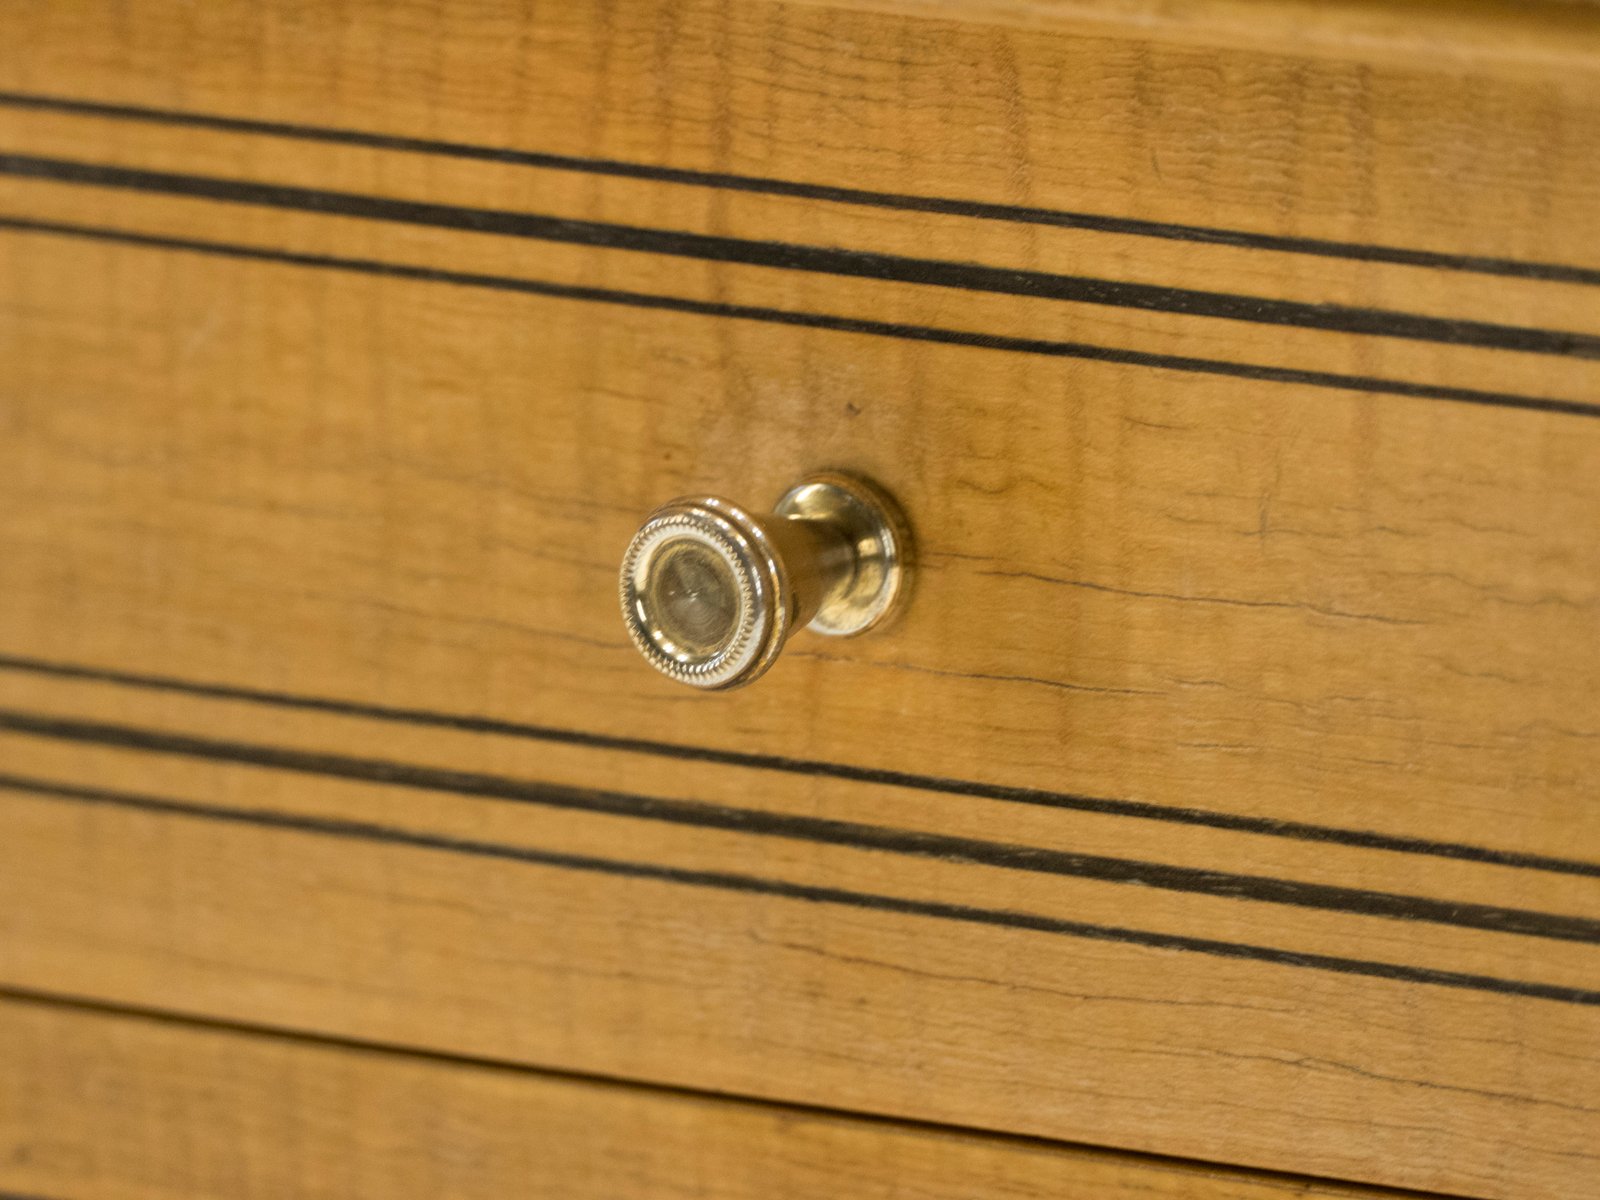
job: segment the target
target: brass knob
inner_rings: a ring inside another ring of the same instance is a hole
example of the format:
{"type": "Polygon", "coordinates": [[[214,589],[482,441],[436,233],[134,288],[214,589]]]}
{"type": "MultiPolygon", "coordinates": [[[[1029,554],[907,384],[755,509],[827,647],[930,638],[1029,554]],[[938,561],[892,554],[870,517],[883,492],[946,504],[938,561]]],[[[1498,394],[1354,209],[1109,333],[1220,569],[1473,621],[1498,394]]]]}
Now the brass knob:
{"type": "Polygon", "coordinates": [[[705,689],[726,689],[750,684],[770,667],[790,635],[802,626],[833,636],[852,636],[882,624],[903,606],[909,585],[909,531],[897,504],[878,487],[853,475],[831,471],[811,475],[783,494],[770,514],[757,515],[725,499],[710,496],[679,498],[653,511],[631,541],[621,567],[620,592],[623,617],[633,642],[651,665],[675,680],[705,689]]]}

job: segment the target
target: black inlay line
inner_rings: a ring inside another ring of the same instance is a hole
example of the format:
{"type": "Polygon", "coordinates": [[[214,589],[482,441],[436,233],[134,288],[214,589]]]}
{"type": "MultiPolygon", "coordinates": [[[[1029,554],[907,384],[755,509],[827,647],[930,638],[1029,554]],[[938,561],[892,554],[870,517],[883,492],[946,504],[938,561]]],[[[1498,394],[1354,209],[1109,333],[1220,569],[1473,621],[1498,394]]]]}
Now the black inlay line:
{"type": "Polygon", "coordinates": [[[698,300],[663,295],[445,270],[374,260],[276,250],[229,243],[151,235],[124,230],[0,216],[1,229],[304,267],[629,307],[1048,357],[1077,359],[1336,390],[1389,395],[1592,418],[1600,417],[1600,406],[1570,400],[1353,375],[1127,350],[1085,343],[1032,339],[799,311],[698,300]]]}
{"type": "Polygon", "coordinates": [[[1600,336],[1325,303],[1309,303],[802,244],[693,233],[538,214],[406,200],[278,184],[137,169],[0,152],[0,174],[246,205],[768,268],[1291,327],[1586,359],[1600,359],[1600,336]]]}
{"type": "Polygon", "coordinates": [[[659,864],[596,857],[420,832],[370,822],[292,814],[271,810],[229,808],[70,785],[0,773],[0,788],[78,803],[94,804],[156,814],[272,828],[316,835],[382,843],[629,878],[1072,937],[1403,982],[1542,999],[1586,1006],[1600,1006],[1600,991],[1417,966],[1294,951],[1271,947],[1069,920],[1009,909],[994,909],[803,884],[739,873],[678,868],[659,864]]]}
{"type": "Polygon", "coordinates": [[[48,111],[398,151],[820,201],[830,203],[1058,227],[1231,247],[1555,282],[1600,285],[1600,269],[1495,256],[1459,254],[1364,243],[1272,234],[1051,209],[818,184],[733,173],[701,171],[611,159],[519,150],[330,127],[259,120],[14,92],[0,92],[0,106],[48,111]]]}
{"type": "Polygon", "coordinates": [[[1374,850],[1464,860],[1504,867],[1600,878],[1599,863],[1269,818],[1241,816],[1207,810],[963,780],[823,761],[692,746],[487,718],[300,695],[0,654],[0,669],[244,703],[570,745],[587,748],[834,779],[850,782],[1106,815],[1215,828],[1228,831],[1374,850]]]}
{"type": "Polygon", "coordinates": [[[504,776],[224,740],[0,709],[0,728],[24,735],[249,766],[745,834],[786,839],[949,862],[1141,886],[1176,892],[1600,945],[1600,921],[1580,917],[1055,850],[852,822],[518,779],[504,776]]]}

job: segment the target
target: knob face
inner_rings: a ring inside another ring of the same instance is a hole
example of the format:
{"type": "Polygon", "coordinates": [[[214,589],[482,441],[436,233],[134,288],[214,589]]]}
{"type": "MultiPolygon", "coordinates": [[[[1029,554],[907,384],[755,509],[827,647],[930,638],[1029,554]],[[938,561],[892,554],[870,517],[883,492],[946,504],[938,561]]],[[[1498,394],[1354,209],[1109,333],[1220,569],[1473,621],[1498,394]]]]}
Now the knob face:
{"type": "Polygon", "coordinates": [[[725,650],[740,630],[743,613],[735,571],[724,557],[698,538],[679,536],[667,540],[648,563],[641,595],[655,597],[649,613],[655,641],[665,651],[688,661],[702,660],[725,650]]]}
{"type": "Polygon", "coordinates": [[[776,632],[781,636],[784,612],[779,600],[785,585],[782,566],[755,517],[729,502],[707,497],[679,499],[657,510],[634,537],[624,559],[620,582],[624,620],[635,644],[650,663],[675,680],[708,689],[734,686],[753,670],[759,674],[776,632]]]}
{"type": "Polygon", "coordinates": [[[784,494],[773,513],[758,516],[727,500],[711,496],[676,499],[653,512],[629,544],[621,569],[620,598],[628,634],[647,661],[671,678],[703,689],[726,689],[751,683],[769,668],[791,633],[802,626],[831,635],[852,635],[885,622],[903,604],[907,591],[910,540],[904,519],[892,500],[869,482],[830,471],[810,477],[784,494]]]}

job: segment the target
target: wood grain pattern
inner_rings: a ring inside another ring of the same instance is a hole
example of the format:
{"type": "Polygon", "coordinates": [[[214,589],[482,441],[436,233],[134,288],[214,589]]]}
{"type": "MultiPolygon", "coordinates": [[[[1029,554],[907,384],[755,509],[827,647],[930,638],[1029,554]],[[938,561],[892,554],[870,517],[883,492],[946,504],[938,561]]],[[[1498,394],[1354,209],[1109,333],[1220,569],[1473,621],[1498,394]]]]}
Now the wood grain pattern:
{"type": "Polygon", "coordinates": [[[957,1199],[980,1196],[1113,1200],[1277,1200],[1291,1198],[1380,1199],[1390,1193],[1320,1181],[1282,1178],[792,1109],[263,1035],[2,998],[0,1004],[0,1153],[9,1185],[78,1200],[200,1200],[218,1196],[334,1200],[606,1196],[646,1200],[832,1197],[957,1199]]]}
{"type": "MultiPolygon", "coordinates": [[[[1315,844],[1290,853],[1286,882],[1331,884],[1338,894],[1266,900],[1254,893],[1283,839],[1214,832],[1209,847],[1173,831],[1151,861],[1129,862],[1125,818],[963,803],[930,811],[926,793],[442,728],[8,670],[0,743],[8,837],[0,847],[1,977],[21,986],[495,1059],[1125,1146],[1159,1143],[1175,1154],[1240,1162],[1291,1162],[1332,1175],[1380,1177],[1480,1194],[1574,1194],[1588,1177],[1598,1017],[1592,933],[1535,926],[1518,933],[1466,927],[1467,899],[1532,901],[1519,882],[1544,878],[1548,898],[1593,895],[1561,874],[1315,844]],[[1382,916],[1349,910],[1382,897],[1350,886],[1409,875],[1407,908],[1382,916]],[[1110,879],[1088,859],[1093,850],[1134,873],[1110,879]],[[1248,860],[1249,878],[1215,871],[1248,860]]],[[[1538,916],[1497,906],[1500,919],[1538,916]]]]}
{"type": "Polygon", "coordinates": [[[421,3],[52,5],[26,0],[1,14],[0,223],[0,774],[5,776],[0,983],[489,1058],[1485,1197],[1579,1195],[1594,1171],[1600,983],[1599,729],[1600,255],[1594,244],[1600,93],[1591,71],[1531,72],[1527,40],[1490,56],[1492,20],[1456,16],[1460,51],[1417,63],[1320,26],[1299,43],[1192,38],[962,5],[938,20],[820,5],[421,3]],[[819,464],[861,468],[897,492],[917,524],[923,564],[914,608],[891,634],[841,646],[799,639],[759,688],[720,698],[679,692],[640,665],[614,614],[615,563],[639,516],[666,496],[707,489],[756,503],[819,464]]]}
{"type": "MultiPolygon", "coordinates": [[[[1585,783],[1593,752],[1595,589],[1587,534],[1599,486],[1588,471],[1600,428],[1583,416],[1387,396],[818,329],[607,304],[604,317],[574,301],[412,280],[17,233],[9,243],[30,304],[12,327],[11,371],[50,371],[52,392],[18,382],[12,419],[40,432],[13,486],[47,491],[80,470],[82,442],[117,447],[154,491],[138,521],[164,523],[178,554],[233,567],[185,585],[187,611],[235,614],[261,634],[208,649],[188,675],[263,682],[290,653],[300,689],[409,703],[710,744],[1119,797],[1422,835],[1447,824],[1460,839],[1549,854],[1593,836],[1585,783]],[[608,583],[620,545],[654,498],[706,486],[744,497],[774,494],[807,463],[863,466],[898,489],[923,528],[925,588],[899,636],[847,648],[797,644],[777,684],[729,703],[681,694],[639,672],[611,609],[608,583]],[[237,521],[193,521],[195,503],[236,517],[240,441],[261,464],[251,482],[278,531],[256,552],[235,536],[237,521]],[[178,353],[167,372],[120,380],[116,414],[138,430],[55,399],[111,387],[104,370],[178,353]],[[402,683],[385,667],[323,652],[377,637],[403,643],[402,683]],[[123,285],[108,264],[127,254],[174,275],[123,285]],[[187,431],[158,458],[128,451],[145,428],[187,431]],[[248,361],[253,367],[242,406],[217,406],[216,387],[248,361]],[[943,731],[936,757],[894,727],[943,731]],[[791,714],[804,702],[832,715],[800,733],[791,714]],[[363,551],[386,538],[415,570],[363,551]],[[277,565],[273,546],[292,547],[294,571],[277,565]],[[1370,447],[1358,432],[1366,419],[1383,422],[1370,447]],[[463,640],[440,626],[487,623],[463,640]],[[174,474],[194,499],[169,494],[174,474]]],[[[806,311],[820,288],[848,321],[946,303],[939,290],[736,267],[685,289],[680,259],[654,254],[629,281],[699,304],[806,311]]],[[[409,268],[470,273],[515,262],[558,287],[592,288],[610,251],[404,228],[409,268]]],[[[149,585],[116,565],[127,536],[113,526],[56,530],[45,509],[14,506],[19,539],[50,558],[74,535],[99,604],[149,585]]],[[[96,644],[126,628],[91,616],[80,634],[51,606],[39,637],[18,622],[17,636],[76,660],[154,667],[186,660],[142,635],[135,646],[96,644]]],[[[76,221],[99,210],[126,225],[152,203],[117,191],[26,180],[13,186],[24,211],[76,221]]],[[[375,235],[372,222],[267,211],[250,217],[302,255],[326,256],[375,235]]],[[[1311,351],[1341,358],[1465,356],[1458,382],[1478,377],[1476,350],[1313,331],[1311,351]]],[[[149,236],[218,234],[241,218],[232,204],[163,201],[149,236]]],[[[1501,353],[1522,376],[1572,374],[1564,402],[1579,407],[1594,363],[1568,356],[1501,353]]],[[[994,297],[990,325],[1030,334],[1062,329],[1060,312],[1027,298],[994,297]]],[[[1135,315],[1116,350],[1165,351],[1143,325],[1195,318],[1135,315]]],[[[1235,341],[1262,337],[1258,324],[1216,320],[1235,341]]],[[[164,581],[143,604],[169,609],[164,581]]]]}
{"type": "Polygon", "coordinates": [[[1385,62],[1415,69],[1420,63],[1442,71],[1524,72],[1547,79],[1552,75],[1596,70],[1595,50],[1600,43],[1600,19],[1591,0],[1530,0],[1510,5],[1493,0],[1456,0],[1445,6],[1425,0],[1276,0],[1268,5],[1245,0],[1187,0],[1181,5],[1152,0],[796,0],[836,8],[863,9],[983,25],[996,24],[1034,30],[1068,31],[1080,36],[1147,39],[1154,42],[1282,54],[1289,47],[1295,55],[1325,57],[1346,62],[1385,62]]]}
{"type": "MultiPolygon", "coordinates": [[[[266,684],[287,676],[306,691],[656,735],[673,740],[1412,834],[1440,829],[1537,853],[1594,841],[1592,806],[1575,804],[1594,761],[1597,664],[1590,424],[1397,396],[601,306],[101,248],[19,233],[6,239],[38,322],[14,327],[15,371],[145,360],[176,338],[167,372],[126,382],[154,394],[118,397],[128,419],[189,430],[153,476],[238,489],[237,440],[256,442],[259,495],[352,506],[366,526],[308,536],[282,511],[276,521],[319,596],[215,526],[216,546],[189,523],[186,554],[236,567],[189,610],[282,614],[292,627],[187,652],[93,618],[70,631],[53,604],[43,634],[12,617],[16,638],[67,658],[266,684]],[[922,528],[928,587],[898,639],[836,649],[803,643],[764,693],[708,703],[641,676],[600,592],[634,520],[663,496],[701,487],[756,501],[825,460],[865,467],[899,490],[922,528]],[[183,297],[154,282],[94,290],[114,260],[181,272],[183,297]],[[341,547],[377,537],[424,566],[403,579],[369,553],[365,577],[341,547]],[[247,356],[262,415],[206,402],[247,356]],[[376,652],[325,654],[375,639],[404,642],[399,673],[376,652]],[[799,696],[830,716],[801,731],[791,718],[799,696]],[[306,314],[254,327],[249,314],[282,306],[306,314]],[[936,757],[906,730],[940,730],[936,757]]],[[[449,70],[541,88],[516,110],[534,129],[496,129],[482,86],[374,86],[376,43],[310,62],[226,7],[146,26],[105,63],[51,49],[96,44],[75,9],[15,8],[16,84],[52,66],[82,94],[124,99],[137,78],[180,76],[206,110],[433,135],[651,162],[640,145],[671,128],[674,164],[716,170],[704,138],[786,98],[772,119],[873,130],[850,158],[818,131],[806,176],[1195,224],[1358,236],[1365,243],[1583,265],[1593,180],[1561,175],[1587,152],[1498,154],[1533,128],[1592,136],[1581,91],[1431,75],[1370,78],[1360,101],[1396,124],[1338,141],[1267,133],[1352,119],[1330,65],[1296,64],[1330,91],[1300,87],[1296,122],[1275,88],[1281,66],[1221,59],[1252,80],[1188,102],[1175,82],[1136,120],[1024,93],[1042,149],[1024,156],[1037,171],[1058,170],[1086,129],[1108,129],[1097,164],[1138,136],[1199,144],[1202,118],[1217,155],[1200,179],[1118,170],[1116,205],[1086,178],[1015,194],[978,171],[1000,147],[917,147],[915,181],[881,168],[891,140],[929,127],[870,116],[911,105],[892,72],[839,83],[851,25],[925,49],[933,71],[993,62],[1010,41],[955,28],[778,8],[738,16],[717,67],[692,47],[719,25],[709,10],[676,7],[672,118],[618,93],[589,141],[572,104],[652,78],[628,57],[661,22],[649,5],[540,15],[541,69],[502,60],[509,36],[481,12],[464,28],[424,5],[380,28],[471,59],[449,70]],[[1462,145],[1425,118],[1458,87],[1489,88],[1494,112],[1462,145]],[[774,80],[763,36],[813,48],[774,80]],[[695,90],[749,76],[749,95],[714,107],[695,90]],[[1363,227],[1348,227],[1352,190],[1382,198],[1363,227]],[[1223,178],[1253,182],[1230,206],[1214,191],[1223,178]],[[1477,165],[1443,170],[1444,144],[1477,165]],[[573,50],[612,46],[606,67],[573,50]],[[1451,219],[1410,224],[1436,202],[1451,219]],[[1539,197],[1539,219],[1507,210],[1539,197]]],[[[10,178],[11,212],[284,249],[683,298],[1094,344],[1102,349],[1497,390],[1584,406],[1595,391],[1593,360],[855,279],[10,178]]],[[[876,208],[758,200],[724,227],[729,190],[664,184],[605,190],[590,172],[549,189],[552,172],[237,135],[187,146],[182,129],[120,120],[34,130],[39,114],[7,109],[19,150],[237,178],[241,174],[359,192],[806,243],[907,249],[925,235],[950,257],[1067,271],[1086,234],[1047,250],[1055,230],[1017,223],[936,221],[876,208]]],[[[1119,235],[1098,265],[1151,255],[1134,280],[1315,304],[1340,299],[1435,316],[1594,332],[1592,286],[1119,235]]],[[[1123,56],[1176,50],[1015,36],[1021,62],[1075,55],[1073,76],[1132,71],[1123,56]]],[[[941,136],[1002,122],[1006,97],[951,81],[962,110],[927,109],[941,136]]],[[[322,45],[355,13],[320,6],[291,46],[322,45]]],[[[14,422],[75,421],[52,394],[14,422]]],[[[88,434],[126,447],[130,435],[94,413],[88,434]]],[[[59,480],[73,467],[30,454],[29,470],[59,480]]],[[[87,582],[103,604],[139,583],[87,582]]],[[[61,377],[56,391],[97,391],[110,381],[61,377]]],[[[1166,82],[1191,76],[1165,60],[1141,67],[1166,82]]],[[[793,156],[804,139],[749,126],[793,156]]],[[[81,551],[110,577],[116,554],[81,551]]]]}

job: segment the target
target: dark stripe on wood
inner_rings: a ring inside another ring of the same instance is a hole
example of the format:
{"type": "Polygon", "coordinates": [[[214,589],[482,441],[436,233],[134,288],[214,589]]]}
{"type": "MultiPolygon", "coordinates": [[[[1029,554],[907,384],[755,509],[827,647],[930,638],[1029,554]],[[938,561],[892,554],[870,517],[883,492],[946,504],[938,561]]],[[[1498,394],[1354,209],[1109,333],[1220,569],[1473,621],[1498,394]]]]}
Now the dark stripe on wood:
{"type": "Polygon", "coordinates": [[[844,821],[564,785],[406,763],[237,742],[111,724],[0,710],[0,728],[19,734],[349,780],[601,814],[757,836],[772,837],[949,862],[1149,887],[1177,892],[1600,945],[1600,921],[1580,917],[1069,852],[844,821]]]}
{"type": "Polygon", "coordinates": [[[1048,357],[1078,359],[1326,389],[1445,401],[1509,409],[1595,418],[1600,415],[1600,407],[1570,400],[1353,375],[1127,350],[1084,343],[1022,338],[799,311],[705,301],[654,294],[428,268],[367,259],[302,253],[202,240],[167,237],[116,229],[0,216],[0,229],[124,244],[141,247],[360,274],[663,311],[1048,357]]]}
{"type": "Polygon", "coordinates": [[[13,92],[0,92],[0,105],[12,107],[373,148],[744,192],[814,200],[823,202],[1067,228],[1275,252],[1577,284],[1600,285],[1600,269],[1495,256],[1459,254],[1366,243],[1280,235],[1025,206],[844,187],[722,172],[709,172],[601,158],[528,151],[321,126],[260,120],[13,92]]]}
{"type": "Polygon", "coordinates": [[[422,202],[303,187],[128,168],[0,152],[0,174],[286,210],[827,275],[1309,329],[1587,359],[1600,359],[1600,336],[1323,303],[1309,303],[801,244],[711,235],[529,213],[422,202]]]}
{"type": "Polygon", "coordinates": [[[1479,862],[1496,866],[1600,878],[1600,863],[1499,850],[1493,848],[1204,810],[954,779],[823,761],[692,746],[487,718],[292,694],[0,654],[0,669],[303,711],[322,712],[391,722],[579,746],[587,748],[834,779],[851,782],[1130,818],[1209,827],[1235,832],[1383,851],[1479,862]]]}
{"type": "Polygon", "coordinates": [[[662,865],[571,854],[419,832],[374,823],[298,815],[269,810],[226,808],[74,786],[10,775],[0,775],[0,787],[65,801],[109,806],[160,815],[256,826],[321,836],[374,842],[572,870],[799,901],[1184,952],[1393,981],[1532,998],[1586,1006],[1600,1006],[1600,991],[1393,963],[1298,952],[1263,946],[1066,920],[1014,910],[984,908],[809,885],[735,873],[684,869],[662,865]]]}

